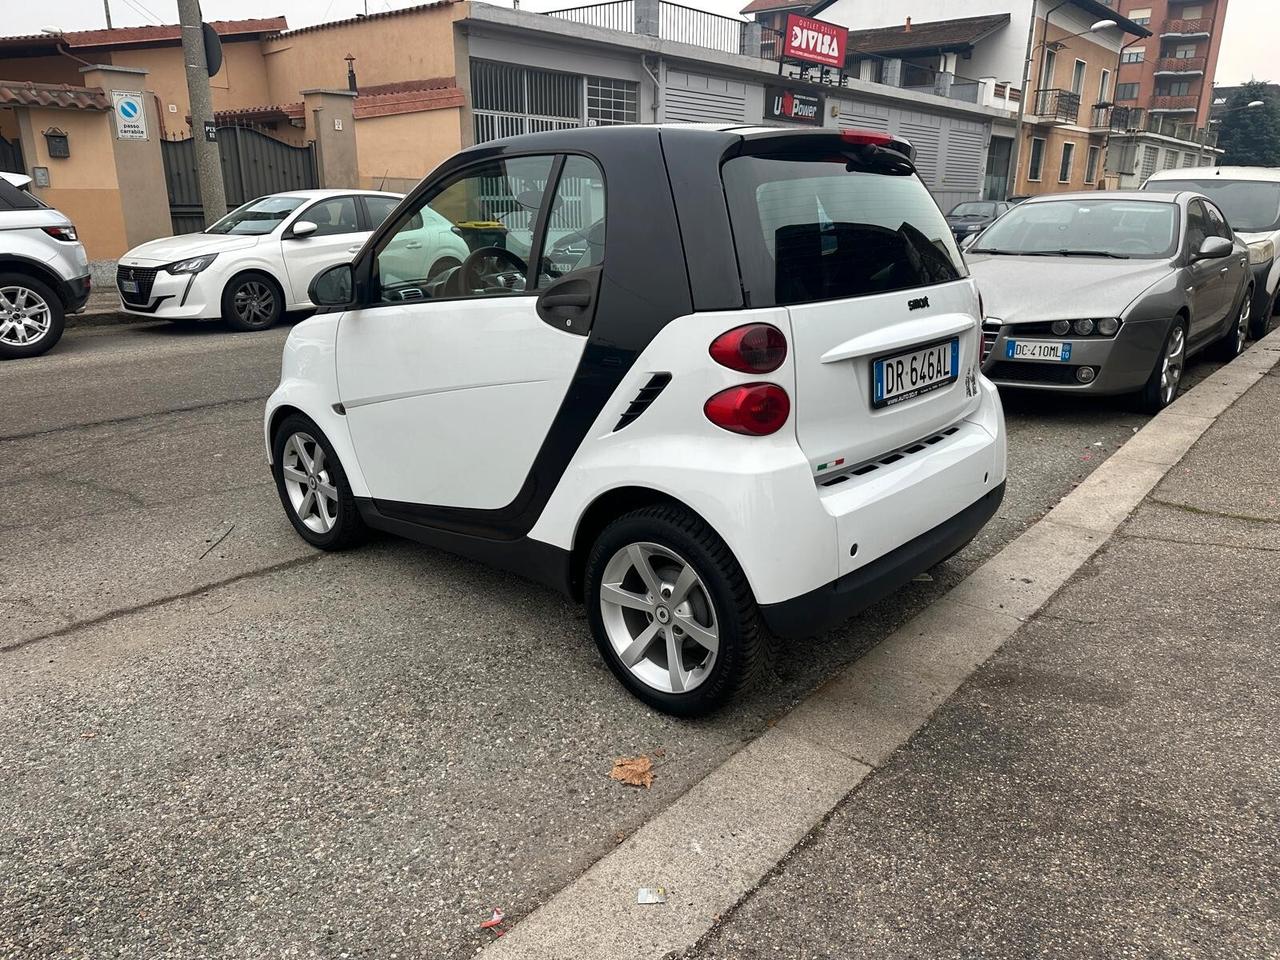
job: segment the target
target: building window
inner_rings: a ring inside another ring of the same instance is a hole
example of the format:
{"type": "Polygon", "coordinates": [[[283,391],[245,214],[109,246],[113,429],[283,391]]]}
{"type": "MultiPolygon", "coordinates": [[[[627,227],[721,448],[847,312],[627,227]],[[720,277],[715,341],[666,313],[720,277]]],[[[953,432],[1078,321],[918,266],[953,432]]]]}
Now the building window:
{"type": "Polygon", "coordinates": [[[588,126],[636,123],[638,119],[638,83],[631,81],[589,76],[586,80],[586,114],[588,126]]]}
{"type": "Polygon", "coordinates": [[[1044,138],[1032,138],[1029,162],[1028,179],[1036,183],[1041,180],[1044,158],[1045,142],[1044,138]]]}
{"type": "Polygon", "coordinates": [[[1087,66],[1085,61],[1081,60],[1076,60],[1074,64],[1071,89],[1072,92],[1078,95],[1083,94],[1084,90],[1087,66]]]}
{"type": "Polygon", "coordinates": [[[1088,149],[1085,179],[1086,184],[1092,185],[1097,182],[1098,167],[1101,151],[1100,146],[1090,146],[1088,149]]]}
{"type": "Polygon", "coordinates": [[[1147,145],[1143,147],[1141,166],[1141,175],[1144,180],[1155,172],[1158,160],[1159,148],[1147,145]]]}
{"type": "Polygon", "coordinates": [[[1203,5],[1199,4],[1184,6],[1179,13],[1179,18],[1193,20],[1203,18],[1203,5]]]}
{"type": "Polygon", "coordinates": [[[1071,178],[1074,155],[1075,144],[1071,142],[1064,142],[1062,150],[1058,180],[1061,184],[1069,182],[1071,178]]]}
{"type": "Polygon", "coordinates": [[[1138,24],[1142,25],[1146,25],[1150,23],[1152,10],[1149,8],[1136,8],[1129,11],[1127,15],[1129,19],[1138,24]]]}
{"type": "Polygon", "coordinates": [[[1189,152],[1183,154],[1183,162],[1182,164],[1184,168],[1195,167],[1197,164],[1197,155],[1189,152]]]}
{"type": "Polygon", "coordinates": [[[1167,88],[1161,91],[1161,95],[1176,96],[1186,96],[1191,94],[1192,83],[1188,80],[1181,80],[1168,82],[1167,88]]]}
{"type": "Polygon", "coordinates": [[[1181,44],[1176,47],[1173,53],[1174,59],[1190,59],[1197,56],[1197,45],[1193,44],[1181,44]]]}
{"type": "Polygon", "coordinates": [[[1139,63],[1145,60],[1145,47],[1129,48],[1124,51],[1121,57],[1121,63],[1139,63]]]}
{"type": "Polygon", "coordinates": [[[1098,102],[1104,103],[1109,101],[1110,91],[1111,71],[1105,69],[1101,71],[1099,87],[1098,102]]]}
{"type": "Polygon", "coordinates": [[[1139,83],[1119,83],[1116,87],[1116,101],[1135,101],[1138,99],[1139,83]]]}
{"type": "Polygon", "coordinates": [[[1172,169],[1177,167],[1180,155],[1178,151],[1174,150],[1168,150],[1165,154],[1162,169],[1172,169]]]}

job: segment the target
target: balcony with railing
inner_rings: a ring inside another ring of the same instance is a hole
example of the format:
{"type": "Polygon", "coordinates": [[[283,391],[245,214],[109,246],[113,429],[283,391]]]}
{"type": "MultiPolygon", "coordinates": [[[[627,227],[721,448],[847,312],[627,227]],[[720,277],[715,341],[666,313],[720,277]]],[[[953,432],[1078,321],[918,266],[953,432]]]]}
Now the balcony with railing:
{"type": "Polygon", "coordinates": [[[1057,123],[1073,124],[1078,121],[1081,105],[1081,94],[1061,89],[1040,89],[1035,92],[1032,113],[1035,122],[1053,124],[1057,123]]]}
{"type": "Polygon", "coordinates": [[[1212,34],[1214,22],[1212,18],[1197,18],[1193,19],[1177,18],[1169,18],[1164,21],[1161,30],[1161,37],[1175,36],[1180,37],[1207,36],[1212,34]]]}
{"type": "Polygon", "coordinates": [[[1093,132],[1102,133],[1122,133],[1142,128],[1145,117],[1144,108],[1115,105],[1103,103],[1095,105],[1092,109],[1090,127],[1093,132]]]}
{"type": "Polygon", "coordinates": [[[1153,112],[1159,111],[1166,112],[1195,112],[1199,106],[1199,97],[1195,95],[1157,95],[1152,97],[1149,108],[1153,112]]]}
{"type": "Polygon", "coordinates": [[[1156,75],[1165,74],[1204,74],[1207,63],[1207,57],[1163,57],[1156,60],[1154,72],[1156,75]]]}

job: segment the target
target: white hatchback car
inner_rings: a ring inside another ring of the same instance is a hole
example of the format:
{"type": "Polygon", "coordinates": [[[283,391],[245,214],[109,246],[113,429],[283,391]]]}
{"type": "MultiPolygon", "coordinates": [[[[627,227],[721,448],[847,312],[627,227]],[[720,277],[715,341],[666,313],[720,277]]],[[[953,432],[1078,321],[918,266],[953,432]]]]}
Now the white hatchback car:
{"type": "Polygon", "coordinates": [[[658,709],[687,716],[712,710],[748,684],[760,667],[766,628],[782,636],[816,635],[962,549],[994,513],[1003,496],[1006,468],[1004,421],[996,389],[979,371],[981,307],[945,219],[913,169],[909,145],[881,134],[738,127],[618,126],[531,134],[472,147],[442,164],[374,235],[354,263],[321,273],[310,292],[322,312],[294,327],[285,347],[281,382],[264,411],[268,454],[283,507],[300,536],[322,549],[347,548],[372,526],[494,563],[583,598],[600,654],[628,690],[658,709]],[[460,266],[431,277],[439,253],[421,242],[418,224],[431,215],[443,216],[474,244],[460,266]]]}
{"type": "MultiPolygon", "coordinates": [[[[349,261],[403,198],[399,194],[351,190],[298,190],[259,198],[232,211],[203,232],[154,240],[132,249],[119,261],[116,282],[124,311],[171,320],[223,319],[235,330],[259,330],[273,325],[286,310],[311,308],[306,292],[312,279],[327,267],[349,261]]],[[[444,224],[436,224],[429,240],[440,256],[432,268],[440,271],[456,265],[469,253],[466,243],[444,224]]]]}

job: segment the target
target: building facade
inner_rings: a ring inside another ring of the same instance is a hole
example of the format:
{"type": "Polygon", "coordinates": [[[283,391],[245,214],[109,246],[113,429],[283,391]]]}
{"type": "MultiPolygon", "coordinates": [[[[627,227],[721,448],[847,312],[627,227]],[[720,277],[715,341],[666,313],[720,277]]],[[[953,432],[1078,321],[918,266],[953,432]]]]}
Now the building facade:
{"type": "Polygon", "coordinates": [[[1153,35],[1142,42],[1127,46],[1121,59],[1116,96],[1117,105],[1143,110],[1167,121],[1186,122],[1194,128],[1203,128],[1208,122],[1213,99],[1213,80],[1218,60],[1228,0],[1112,0],[1111,5],[1128,18],[1147,27],[1153,35]]]}

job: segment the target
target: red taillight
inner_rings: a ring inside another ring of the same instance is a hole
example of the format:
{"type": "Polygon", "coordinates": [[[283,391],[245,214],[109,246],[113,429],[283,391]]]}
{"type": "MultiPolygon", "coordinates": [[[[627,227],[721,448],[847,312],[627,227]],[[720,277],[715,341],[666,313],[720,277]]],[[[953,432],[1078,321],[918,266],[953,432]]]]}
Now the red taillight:
{"type": "Polygon", "coordinates": [[[840,133],[840,138],[846,142],[861,145],[888,146],[893,143],[893,136],[877,132],[857,130],[847,130],[840,133]]]}
{"type": "Polygon", "coordinates": [[[78,239],[74,225],[70,226],[47,226],[42,228],[46,234],[58,240],[70,242],[78,239]]]}
{"type": "Polygon", "coordinates": [[[731,387],[712,396],[703,407],[708,419],[717,426],[735,433],[757,436],[769,435],[781,429],[788,419],[790,411],[789,396],[782,387],[768,382],[731,387]]]}
{"type": "Polygon", "coordinates": [[[787,351],[787,342],[782,332],[774,326],[763,323],[752,323],[732,329],[716,338],[709,347],[712,358],[722,365],[737,371],[747,373],[767,373],[776,370],[784,362],[787,351]]]}

